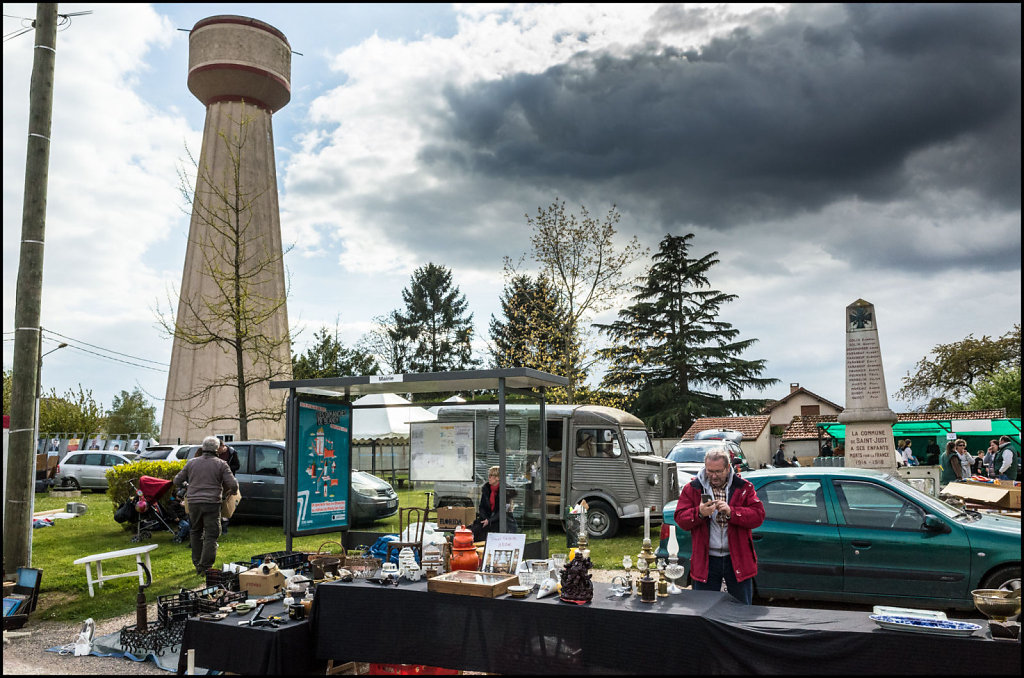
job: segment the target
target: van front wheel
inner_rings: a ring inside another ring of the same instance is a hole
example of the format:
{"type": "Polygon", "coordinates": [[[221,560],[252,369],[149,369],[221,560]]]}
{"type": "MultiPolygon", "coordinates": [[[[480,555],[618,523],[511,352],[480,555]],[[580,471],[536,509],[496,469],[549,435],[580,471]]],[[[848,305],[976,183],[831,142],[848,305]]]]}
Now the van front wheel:
{"type": "Polygon", "coordinates": [[[618,530],[619,519],[614,509],[604,501],[598,500],[588,501],[587,519],[588,533],[591,538],[598,539],[606,539],[614,537],[618,530]]]}

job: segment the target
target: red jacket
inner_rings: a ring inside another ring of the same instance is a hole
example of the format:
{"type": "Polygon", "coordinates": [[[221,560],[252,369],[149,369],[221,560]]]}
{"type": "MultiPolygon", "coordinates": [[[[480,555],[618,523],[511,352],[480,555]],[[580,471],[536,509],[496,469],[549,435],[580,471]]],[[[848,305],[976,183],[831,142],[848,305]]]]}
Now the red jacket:
{"type": "MultiPolygon", "coordinates": [[[[731,516],[726,530],[731,560],[737,581],[749,579],[757,574],[757,560],[752,540],[751,530],[761,525],[765,518],[765,510],[752,484],[733,471],[727,489],[727,501],[731,510],[731,516]]],[[[700,481],[696,478],[682,488],[674,516],[677,526],[691,532],[692,553],[691,562],[691,578],[706,583],[708,576],[708,555],[710,535],[710,518],[700,517],[698,511],[703,487],[700,481]]]]}

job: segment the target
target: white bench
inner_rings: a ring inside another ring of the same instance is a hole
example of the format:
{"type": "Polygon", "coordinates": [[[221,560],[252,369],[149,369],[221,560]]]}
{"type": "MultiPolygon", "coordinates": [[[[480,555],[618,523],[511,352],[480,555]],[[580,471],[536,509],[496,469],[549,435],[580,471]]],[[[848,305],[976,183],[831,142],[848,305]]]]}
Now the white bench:
{"type": "Polygon", "coordinates": [[[85,564],[90,597],[94,597],[93,583],[97,584],[101,589],[104,581],[124,577],[131,577],[138,576],[140,585],[146,584],[142,564],[144,556],[146,568],[152,573],[149,552],[157,548],[158,544],[146,545],[115,551],[91,555],[74,560],[75,565],[85,564]],[[137,563],[135,571],[120,574],[104,575],[102,569],[102,561],[134,555],[137,563]],[[91,567],[94,562],[96,566],[96,578],[93,579],[91,567]]]}

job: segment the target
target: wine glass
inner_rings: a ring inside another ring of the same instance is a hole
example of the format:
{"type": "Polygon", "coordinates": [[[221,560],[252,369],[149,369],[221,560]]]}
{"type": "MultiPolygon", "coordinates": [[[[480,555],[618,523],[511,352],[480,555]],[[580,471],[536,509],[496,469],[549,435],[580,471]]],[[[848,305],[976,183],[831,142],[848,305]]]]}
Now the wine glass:
{"type": "Polygon", "coordinates": [[[675,582],[685,574],[685,569],[683,565],[679,564],[677,556],[670,556],[669,563],[665,568],[665,575],[670,583],[668,589],[668,594],[678,594],[684,590],[677,586],[675,582]]]}

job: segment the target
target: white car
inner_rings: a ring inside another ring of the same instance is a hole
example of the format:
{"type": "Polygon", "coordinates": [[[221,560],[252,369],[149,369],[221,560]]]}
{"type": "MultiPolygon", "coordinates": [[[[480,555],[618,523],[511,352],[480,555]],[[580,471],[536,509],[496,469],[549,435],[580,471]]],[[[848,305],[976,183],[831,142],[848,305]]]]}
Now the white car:
{"type": "Polygon", "coordinates": [[[190,449],[193,445],[162,444],[147,447],[139,456],[139,460],[154,461],[173,461],[186,460],[190,449]]]}
{"type": "Polygon", "coordinates": [[[105,472],[111,468],[136,461],[138,456],[129,452],[99,451],[77,451],[69,454],[58,464],[54,481],[54,485],[60,487],[69,487],[73,489],[90,489],[95,491],[104,492],[109,488],[105,472]]]}

